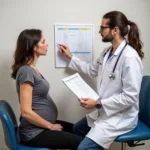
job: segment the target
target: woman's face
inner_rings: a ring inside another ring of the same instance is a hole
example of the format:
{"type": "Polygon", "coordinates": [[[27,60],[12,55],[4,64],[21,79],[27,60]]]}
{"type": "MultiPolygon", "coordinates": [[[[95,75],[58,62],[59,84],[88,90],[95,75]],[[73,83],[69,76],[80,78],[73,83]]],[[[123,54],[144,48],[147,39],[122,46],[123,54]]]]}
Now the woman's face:
{"type": "Polygon", "coordinates": [[[43,33],[41,39],[37,45],[34,50],[36,55],[40,56],[41,55],[46,55],[47,53],[48,48],[48,44],[45,39],[43,35],[43,33]]]}

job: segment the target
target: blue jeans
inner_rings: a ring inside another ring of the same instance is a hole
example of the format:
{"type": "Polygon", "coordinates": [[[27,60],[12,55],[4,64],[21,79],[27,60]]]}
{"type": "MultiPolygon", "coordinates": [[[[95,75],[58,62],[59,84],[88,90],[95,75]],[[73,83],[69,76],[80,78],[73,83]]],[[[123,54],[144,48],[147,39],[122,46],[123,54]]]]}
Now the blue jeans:
{"type": "Polygon", "coordinates": [[[85,117],[79,121],[75,124],[73,130],[74,128],[74,133],[82,137],[84,137],[84,138],[80,144],[79,143],[78,150],[104,150],[102,147],[89,138],[87,137],[85,137],[88,132],[89,132],[91,128],[88,126],[86,117],[85,117]]]}

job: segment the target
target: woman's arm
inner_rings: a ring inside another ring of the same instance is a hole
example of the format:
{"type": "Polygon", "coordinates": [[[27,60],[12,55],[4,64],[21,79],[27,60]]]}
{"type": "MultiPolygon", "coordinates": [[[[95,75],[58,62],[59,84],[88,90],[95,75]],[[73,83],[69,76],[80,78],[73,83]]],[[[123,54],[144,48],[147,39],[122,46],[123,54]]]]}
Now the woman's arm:
{"type": "Polygon", "coordinates": [[[52,130],[56,130],[60,131],[62,130],[62,126],[59,124],[53,124],[47,121],[41,117],[36,113],[32,110],[32,94],[33,88],[31,83],[30,82],[26,82],[20,85],[20,102],[21,116],[25,118],[30,122],[35,125],[40,127],[52,130]]]}

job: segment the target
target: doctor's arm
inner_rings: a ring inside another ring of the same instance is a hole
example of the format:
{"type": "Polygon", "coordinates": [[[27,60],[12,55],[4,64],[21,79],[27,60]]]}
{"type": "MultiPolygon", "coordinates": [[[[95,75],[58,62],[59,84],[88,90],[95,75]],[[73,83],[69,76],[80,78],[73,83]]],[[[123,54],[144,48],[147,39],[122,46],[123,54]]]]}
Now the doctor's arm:
{"type": "Polygon", "coordinates": [[[114,95],[105,99],[102,99],[101,102],[104,110],[108,116],[114,115],[115,114],[128,108],[136,103],[138,103],[139,98],[140,86],[141,88],[141,83],[143,75],[143,67],[140,61],[135,57],[126,57],[123,64],[122,79],[122,91],[120,94],[116,95],[114,95]]]}
{"type": "Polygon", "coordinates": [[[70,60],[70,62],[68,66],[70,68],[78,72],[81,72],[91,77],[96,77],[98,74],[99,64],[100,66],[99,61],[100,58],[99,58],[95,61],[93,63],[89,63],[89,64],[84,61],[81,61],[79,58],[72,56],[71,52],[70,54],[70,49],[67,45],[61,44],[60,45],[60,52],[62,55],[66,55],[70,60]]]}

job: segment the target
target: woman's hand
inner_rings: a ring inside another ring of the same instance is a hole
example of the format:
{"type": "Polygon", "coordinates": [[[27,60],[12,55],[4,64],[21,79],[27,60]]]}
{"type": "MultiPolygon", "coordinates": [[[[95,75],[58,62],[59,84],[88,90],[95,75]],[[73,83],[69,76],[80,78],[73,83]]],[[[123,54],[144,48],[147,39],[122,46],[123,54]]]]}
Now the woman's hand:
{"type": "Polygon", "coordinates": [[[95,100],[88,98],[81,98],[80,103],[81,106],[87,109],[91,109],[95,108],[96,104],[96,100],[95,100]]]}
{"type": "Polygon", "coordinates": [[[53,130],[62,131],[63,127],[62,128],[61,124],[52,124],[50,129],[53,130]]]}
{"type": "Polygon", "coordinates": [[[66,55],[71,61],[72,57],[72,54],[70,52],[70,48],[66,45],[62,44],[58,44],[60,45],[60,53],[66,55]]]}

